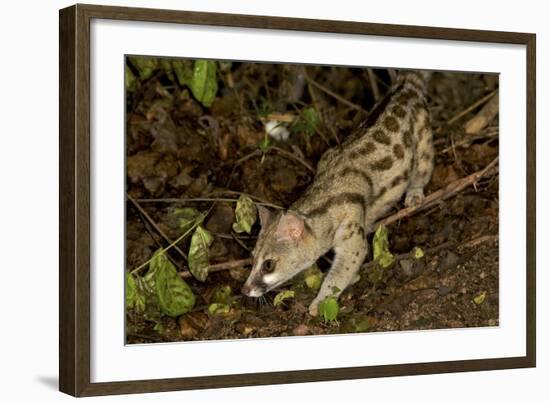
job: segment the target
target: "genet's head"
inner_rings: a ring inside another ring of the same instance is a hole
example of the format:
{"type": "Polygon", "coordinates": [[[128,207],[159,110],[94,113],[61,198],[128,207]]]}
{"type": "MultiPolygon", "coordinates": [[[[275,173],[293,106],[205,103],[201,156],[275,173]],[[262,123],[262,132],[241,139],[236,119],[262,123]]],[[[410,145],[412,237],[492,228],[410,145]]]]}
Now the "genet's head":
{"type": "Polygon", "coordinates": [[[317,260],[313,236],[309,229],[305,218],[292,211],[272,213],[266,208],[262,206],[258,206],[260,221],[262,227],[255,248],[252,253],[253,257],[253,266],[250,274],[242,289],[243,294],[252,297],[259,297],[274,288],[284,283],[300,272],[311,266],[317,260]]]}

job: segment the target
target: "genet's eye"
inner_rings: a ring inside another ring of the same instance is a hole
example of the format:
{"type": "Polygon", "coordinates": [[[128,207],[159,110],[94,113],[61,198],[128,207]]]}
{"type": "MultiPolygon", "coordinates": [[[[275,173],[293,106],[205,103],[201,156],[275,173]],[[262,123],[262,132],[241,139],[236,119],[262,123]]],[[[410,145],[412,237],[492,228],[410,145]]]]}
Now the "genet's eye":
{"type": "Polygon", "coordinates": [[[265,273],[272,273],[275,267],[275,261],[270,259],[269,260],[265,260],[262,265],[262,272],[265,273]]]}

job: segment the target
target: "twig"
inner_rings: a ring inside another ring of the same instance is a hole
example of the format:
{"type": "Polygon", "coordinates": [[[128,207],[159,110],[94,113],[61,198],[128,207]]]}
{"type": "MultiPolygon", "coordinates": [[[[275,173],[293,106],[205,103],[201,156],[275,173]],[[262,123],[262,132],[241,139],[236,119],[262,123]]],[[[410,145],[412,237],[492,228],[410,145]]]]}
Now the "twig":
{"type": "Polygon", "coordinates": [[[327,88],[321,84],[318,83],[312,79],[307,75],[305,75],[307,81],[314,86],[322,91],[326,93],[347,106],[354,109],[366,113],[364,114],[368,114],[368,111],[364,109],[364,108],[349,101],[327,88]]]}
{"type": "Polygon", "coordinates": [[[496,235],[486,235],[484,236],[478,237],[459,245],[459,248],[464,247],[474,247],[479,245],[485,242],[494,241],[498,241],[500,236],[496,235]]]}
{"type": "Polygon", "coordinates": [[[273,112],[264,117],[265,120],[282,122],[291,123],[298,117],[296,114],[292,113],[285,113],[273,112]]]}
{"type": "Polygon", "coordinates": [[[214,232],[211,231],[212,234],[217,237],[225,239],[233,239],[246,240],[250,240],[257,239],[257,236],[249,235],[251,236],[247,235],[246,236],[242,235],[238,236],[233,234],[226,234],[214,232]]]}
{"type": "MultiPolygon", "coordinates": [[[[135,199],[136,202],[141,203],[180,203],[203,202],[227,202],[234,203],[238,202],[238,199],[226,198],[218,198],[202,197],[200,198],[143,198],[135,199]]],[[[284,209],[282,206],[267,202],[256,202],[256,204],[264,206],[271,207],[277,209],[284,209]]],[[[247,195],[254,199],[255,196],[247,195]]]]}
{"type": "MultiPolygon", "coordinates": [[[[469,146],[472,142],[481,139],[490,139],[486,142],[491,142],[494,138],[498,137],[499,133],[500,132],[496,131],[494,132],[490,132],[484,135],[474,135],[470,136],[466,139],[457,143],[453,143],[455,148],[460,148],[469,146]]],[[[440,154],[444,154],[452,150],[453,146],[449,146],[449,147],[443,149],[438,152],[440,154]]]]}
{"type": "MultiPolygon", "coordinates": [[[[308,81],[307,83],[308,91],[312,100],[315,109],[317,114],[322,122],[323,126],[327,126],[327,125],[321,112],[318,103],[317,98],[313,89],[312,84],[308,81]]],[[[320,129],[317,129],[317,131],[325,143],[329,146],[330,146],[330,144],[320,129]]],[[[335,135],[334,135],[336,140],[339,145],[341,143],[340,142],[339,138],[335,135]]],[[[306,76],[305,68],[303,68],[303,76],[306,76]]]]}
{"type": "Polygon", "coordinates": [[[438,128],[434,133],[439,133],[443,130],[445,126],[451,125],[462,117],[467,114],[474,109],[483,104],[492,98],[499,90],[492,91],[492,92],[475,102],[471,105],[454,116],[438,128]]]}
{"type": "Polygon", "coordinates": [[[375,102],[379,102],[378,101],[380,97],[380,92],[374,71],[370,68],[369,68],[367,69],[366,69],[369,81],[373,94],[375,102]]]}
{"type": "Polygon", "coordinates": [[[315,174],[315,169],[304,160],[290,152],[276,146],[271,146],[268,150],[268,152],[272,150],[278,152],[282,155],[295,161],[301,164],[307,169],[314,174],[315,174]]]}
{"type": "Polygon", "coordinates": [[[231,234],[230,238],[232,237],[241,247],[249,253],[250,253],[250,250],[238,236],[234,234],[231,234]]]}
{"type": "Polygon", "coordinates": [[[447,185],[446,187],[436,191],[425,197],[423,203],[419,205],[406,208],[399,210],[398,212],[383,219],[374,224],[369,232],[373,232],[379,225],[389,225],[403,218],[425,209],[433,205],[437,202],[450,198],[470,185],[475,185],[479,179],[486,175],[493,175],[498,171],[498,167],[493,171],[491,171],[498,162],[498,157],[497,157],[483,169],[468,176],[457,180],[447,185]]]}
{"type": "MultiPolygon", "coordinates": [[[[160,255],[165,254],[167,251],[173,247],[175,247],[177,243],[189,235],[194,229],[200,225],[201,221],[199,218],[186,232],[185,232],[179,237],[169,245],[165,248],[161,248],[159,254],[160,255]]],[[[140,265],[129,272],[131,274],[135,274],[150,263],[155,257],[156,255],[153,256],[146,261],[140,265]]]]}
{"type": "Polygon", "coordinates": [[[247,160],[259,155],[262,155],[262,151],[259,149],[257,149],[242,157],[236,161],[235,161],[233,170],[234,170],[236,166],[242,163],[247,160]]]}
{"type": "MultiPolygon", "coordinates": [[[[245,258],[247,259],[242,259],[210,265],[208,268],[209,273],[225,270],[241,267],[252,264],[252,258],[245,258]]],[[[183,278],[188,278],[192,276],[188,270],[183,272],[179,272],[179,275],[183,278]]]]}
{"type": "Polygon", "coordinates": [[[390,77],[392,83],[395,83],[397,79],[398,74],[397,73],[395,69],[388,68],[387,71],[390,77]]]}
{"type": "MultiPolygon", "coordinates": [[[[133,205],[145,218],[151,225],[161,236],[168,244],[172,244],[173,242],[163,231],[155,222],[150,216],[139,204],[133,197],[126,193],[127,198],[133,205]]],[[[187,262],[187,255],[180,249],[175,245],[174,248],[187,262]]]]}
{"type": "Polygon", "coordinates": [[[274,204],[263,198],[258,196],[239,191],[226,189],[228,190],[219,191],[215,191],[207,195],[225,194],[230,195],[235,195],[239,196],[241,195],[245,195],[251,198],[252,199],[257,201],[257,203],[279,209],[284,209],[284,207],[280,205],[274,204]]]}
{"type": "MultiPolygon", "coordinates": [[[[145,219],[144,215],[140,213],[140,219],[142,222],[146,230],[155,243],[158,247],[158,248],[162,248],[163,246],[154,234],[150,226],[150,225],[145,219]]],[[[171,255],[167,253],[166,255],[168,258],[173,264],[181,269],[180,265],[174,259],[171,255]]]]}
{"type": "Polygon", "coordinates": [[[498,91],[484,106],[477,114],[464,125],[465,132],[468,134],[473,135],[477,134],[493,120],[498,113],[499,109],[499,95],[498,91]]]}

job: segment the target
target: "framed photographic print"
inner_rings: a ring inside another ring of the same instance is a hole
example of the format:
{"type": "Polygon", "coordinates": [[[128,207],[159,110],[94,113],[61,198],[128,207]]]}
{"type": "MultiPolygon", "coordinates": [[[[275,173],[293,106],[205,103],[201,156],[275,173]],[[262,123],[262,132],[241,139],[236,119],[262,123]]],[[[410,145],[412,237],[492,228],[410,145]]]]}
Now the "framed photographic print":
{"type": "Polygon", "coordinates": [[[534,34],[84,5],[76,5],[60,11],[60,390],[75,396],[146,392],[530,367],[535,367],[535,41],[534,34]]]}

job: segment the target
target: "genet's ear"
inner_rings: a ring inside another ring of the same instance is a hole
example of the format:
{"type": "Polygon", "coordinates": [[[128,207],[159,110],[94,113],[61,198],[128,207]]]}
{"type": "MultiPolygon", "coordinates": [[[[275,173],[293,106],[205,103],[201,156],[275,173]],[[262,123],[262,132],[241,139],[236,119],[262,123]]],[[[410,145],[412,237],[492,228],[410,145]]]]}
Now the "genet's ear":
{"type": "Polygon", "coordinates": [[[301,240],[303,237],[305,226],[304,218],[293,212],[290,211],[282,214],[277,227],[277,234],[279,238],[288,240],[297,241],[301,240]]]}
{"type": "Polygon", "coordinates": [[[266,227],[269,222],[271,218],[271,212],[265,207],[261,205],[257,205],[258,212],[260,220],[260,223],[262,227],[266,227]]]}

